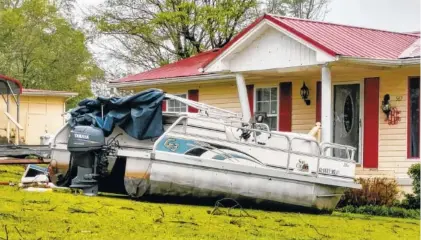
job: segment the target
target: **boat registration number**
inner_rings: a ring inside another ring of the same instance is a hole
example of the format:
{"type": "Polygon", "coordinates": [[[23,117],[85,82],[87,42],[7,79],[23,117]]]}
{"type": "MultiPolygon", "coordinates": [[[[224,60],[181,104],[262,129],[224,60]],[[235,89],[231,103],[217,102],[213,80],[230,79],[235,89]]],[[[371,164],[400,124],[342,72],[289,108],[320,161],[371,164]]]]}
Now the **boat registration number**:
{"type": "Polygon", "coordinates": [[[319,173],[333,175],[337,175],[339,174],[339,170],[327,168],[319,168],[319,173]]]}

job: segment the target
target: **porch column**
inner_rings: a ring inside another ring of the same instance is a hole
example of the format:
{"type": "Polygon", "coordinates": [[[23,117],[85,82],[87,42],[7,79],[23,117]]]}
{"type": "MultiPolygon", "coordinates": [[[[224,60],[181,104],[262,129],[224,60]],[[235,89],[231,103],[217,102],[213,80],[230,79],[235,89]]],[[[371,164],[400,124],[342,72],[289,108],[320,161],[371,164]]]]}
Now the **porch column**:
{"type": "Polygon", "coordinates": [[[246,85],[244,79],[243,75],[240,73],[236,73],[236,83],[238,91],[239,98],[244,122],[248,122],[250,121],[251,115],[248,98],[246,85]]]}
{"type": "Polygon", "coordinates": [[[321,101],[322,105],[321,117],[322,137],[322,141],[325,142],[332,142],[332,104],[331,99],[332,93],[331,74],[329,66],[325,63],[322,67],[321,72],[321,80],[322,88],[321,86],[322,97],[321,101]]]}

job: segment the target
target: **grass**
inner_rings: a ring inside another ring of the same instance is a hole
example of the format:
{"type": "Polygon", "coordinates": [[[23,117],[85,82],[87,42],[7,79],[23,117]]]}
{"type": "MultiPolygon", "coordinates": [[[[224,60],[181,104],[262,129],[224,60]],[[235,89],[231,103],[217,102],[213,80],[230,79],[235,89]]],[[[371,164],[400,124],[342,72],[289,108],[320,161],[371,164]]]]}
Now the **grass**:
{"type": "MultiPolygon", "coordinates": [[[[213,207],[155,203],[135,201],[117,196],[109,196],[89,197],[67,193],[54,192],[38,193],[22,191],[16,187],[0,186],[0,239],[57,239],[205,239],[353,239],[420,239],[420,229],[419,220],[368,216],[364,215],[336,212],[331,215],[314,215],[294,213],[268,212],[256,210],[246,210],[251,217],[246,217],[238,210],[232,210],[229,215],[224,211],[218,211],[219,214],[211,215],[213,207]]],[[[24,168],[13,166],[0,166],[0,181],[17,181],[24,168]]]]}

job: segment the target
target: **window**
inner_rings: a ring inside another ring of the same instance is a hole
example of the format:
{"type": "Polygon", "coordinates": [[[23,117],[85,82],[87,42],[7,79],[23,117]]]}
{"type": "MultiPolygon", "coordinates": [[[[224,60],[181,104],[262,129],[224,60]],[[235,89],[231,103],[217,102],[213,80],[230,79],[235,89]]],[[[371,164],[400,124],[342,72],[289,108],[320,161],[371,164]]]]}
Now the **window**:
{"type": "Polygon", "coordinates": [[[420,77],[410,78],[408,85],[408,158],[420,158],[420,77]]]}
{"type": "Polygon", "coordinates": [[[277,92],[278,92],[276,87],[272,87],[274,88],[260,88],[256,89],[256,111],[259,112],[266,112],[267,116],[267,118],[264,122],[269,126],[271,130],[277,130],[277,124],[278,102],[278,96],[277,92]]]}
{"type": "MultiPolygon", "coordinates": [[[[171,100],[167,100],[167,104],[168,108],[167,107],[167,112],[187,112],[187,106],[183,103],[180,102],[173,99],[169,99],[171,100]]],[[[176,96],[183,98],[187,98],[187,94],[173,94],[176,96]]]]}

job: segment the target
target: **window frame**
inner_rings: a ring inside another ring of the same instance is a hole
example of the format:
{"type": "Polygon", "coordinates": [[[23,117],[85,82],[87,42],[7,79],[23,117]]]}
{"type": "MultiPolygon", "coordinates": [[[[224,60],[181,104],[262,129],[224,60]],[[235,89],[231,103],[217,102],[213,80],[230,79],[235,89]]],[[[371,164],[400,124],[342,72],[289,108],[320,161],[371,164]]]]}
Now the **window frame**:
{"type": "MultiPolygon", "coordinates": [[[[259,112],[257,110],[257,101],[258,103],[257,96],[257,91],[260,89],[270,89],[275,88],[276,90],[277,97],[276,104],[277,113],[275,114],[267,114],[268,117],[276,117],[276,129],[274,130],[271,129],[273,131],[278,131],[279,127],[279,99],[280,95],[279,90],[279,86],[275,85],[270,85],[266,86],[254,87],[254,93],[253,100],[254,100],[253,104],[253,108],[255,112],[259,112]]],[[[270,128],[270,126],[268,127],[270,128]]]]}
{"type": "MultiPolygon", "coordinates": [[[[187,113],[188,111],[188,106],[186,105],[185,104],[186,108],[184,112],[179,112],[169,111],[170,105],[169,106],[169,101],[171,101],[171,99],[169,100],[165,100],[166,102],[166,108],[165,112],[168,113],[187,113]]],[[[189,99],[188,92],[183,92],[185,93],[173,93],[171,94],[179,97],[181,97],[178,95],[184,95],[186,96],[185,100],[189,99]]]]}
{"type": "MultiPolygon", "coordinates": [[[[410,156],[410,141],[411,123],[410,112],[411,108],[410,99],[410,83],[412,79],[420,79],[420,83],[421,81],[420,76],[409,76],[407,82],[407,130],[407,159],[410,160],[420,160],[420,156],[417,157],[414,157],[410,156]]],[[[419,154],[420,155],[421,155],[421,140],[420,138],[419,154]]],[[[421,121],[418,127],[418,132],[420,132],[421,128],[421,121]]],[[[418,102],[420,102],[420,95],[418,98],[418,102]]],[[[420,90],[421,92],[421,87],[420,90]]],[[[421,103],[420,106],[421,108],[421,103]]]]}

